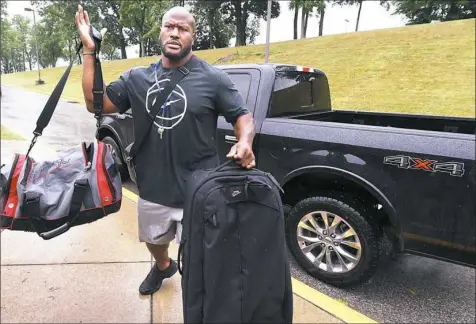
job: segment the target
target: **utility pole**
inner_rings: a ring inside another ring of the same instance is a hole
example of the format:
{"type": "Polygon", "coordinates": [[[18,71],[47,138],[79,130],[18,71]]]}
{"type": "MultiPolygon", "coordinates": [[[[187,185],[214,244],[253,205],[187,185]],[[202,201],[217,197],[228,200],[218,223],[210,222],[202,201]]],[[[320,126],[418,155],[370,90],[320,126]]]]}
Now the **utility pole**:
{"type": "Polygon", "coordinates": [[[29,8],[24,8],[24,10],[29,12],[33,12],[34,26],[34,32],[36,48],[37,63],[38,69],[38,79],[36,82],[36,84],[43,84],[45,83],[42,79],[41,81],[40,70],[40,64],[38,46],[37,36],[36,21],[35,12],[33,9],[29,8]]]}
{"type": "Polygon", "coordinates": [[[267,13],[267,23],[266,46],[265,59],[265,63],[268,63],[269,57],[270,38],[270,30],[271,14],[272,0],[268,0],[267,13]]]}

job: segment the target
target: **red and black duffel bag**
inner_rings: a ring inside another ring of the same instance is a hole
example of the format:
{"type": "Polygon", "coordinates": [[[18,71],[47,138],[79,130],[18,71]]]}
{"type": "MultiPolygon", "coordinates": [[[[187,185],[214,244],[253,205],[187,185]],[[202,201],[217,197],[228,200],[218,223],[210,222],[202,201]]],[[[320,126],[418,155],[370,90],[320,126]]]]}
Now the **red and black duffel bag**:
{"type": "MultiPolygon", "coordinates": [[[[29,153],[51,119],[72,67],[72,61],[54,90],[37,121],[37,126],[30,146],[26,154],[15,154],[11,162],[1,166],[0,183],[0,228],[10,230],[35,232],[44,239],[50,239],[64,233],[71,227],[93,222],[120,210],[122,198],[122,181],[113,157],[115,153],[110,146],[97,140],[89,143],[84,142],[76,146],[58,152],[57,157],[35,161],[29,153]]],[[[91,26],[91,33],[96,43],[97,52],[96,57],[94,87],[94,107],[97,126],[99,128],[103,105],[103,81],[99,55],[101,34],[91,26]]],[[[82,45],[77,49],[78,56],[82,45]]]]}

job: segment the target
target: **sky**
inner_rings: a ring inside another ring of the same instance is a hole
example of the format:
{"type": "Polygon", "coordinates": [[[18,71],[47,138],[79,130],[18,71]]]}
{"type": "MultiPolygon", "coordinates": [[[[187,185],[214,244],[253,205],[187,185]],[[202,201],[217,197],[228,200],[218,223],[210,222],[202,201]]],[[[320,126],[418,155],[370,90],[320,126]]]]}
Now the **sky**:
{"type": "MultiPolygon", "coordinates": [[[[381,7],[378,1],[364,1],[362,7],[361,15],[359,25],[359,31],[400,27],[405,25],[405,18],[400,15],[392,15],[392,9],[388,11],[381,7]]],[[[330,5],[326,10],[324,22],[323,35],[327,35],[338,34],[348,32],[354,32],[358,10],[358,6],[339,6],[330,5]]],[[[293,39],[293,29],[294,11],[288,9],[289,1],[280,1],[281,13],[279,17],[271,20],[270,33],[270,43],[289,40],[293,39]]],[[[32,18],[32,13],[23,11],[25,7],[30,7],[30,1],[8,1],[8,11],[10,18],[15,14],[20,14],[32,18]]],[[[319,26],[319,19],[316,17],[309,17],[308,21],[307,38],[318,36],[319,26]]],[[[266,33],[267,25],[266,21],[261,20],[260,29],[260,35],[256,37],[255,44],[262,44],[266,43],[266,33]]],[[[138,57],[138,45],[127,48],[128,58],[138,57]]],[[[298,26],[298,37],[300,37],[300,15],[299,13],[298,26]]],[[[229,44],[234,45],[235,39],[231,39],[229,44]]],[[[66,64],[58,62],[59,67],[66,64]]],[[[70,18],[74,21],[74,16],[70,18]]]]}

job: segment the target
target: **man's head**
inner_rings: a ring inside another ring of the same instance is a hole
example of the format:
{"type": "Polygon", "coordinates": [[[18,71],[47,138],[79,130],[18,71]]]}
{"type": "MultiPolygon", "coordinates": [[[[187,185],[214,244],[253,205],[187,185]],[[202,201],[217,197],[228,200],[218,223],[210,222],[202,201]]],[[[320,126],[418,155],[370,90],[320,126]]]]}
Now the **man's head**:
{"type": "Polygon", "coordinates": [[[173,7],[164,14],[162,21],[162,25],[160,35],[160,42],[163,55],[172,61],[178,61],[186,56],[191,52],[195,33],[195,19],[184,7],[173,7]]]}

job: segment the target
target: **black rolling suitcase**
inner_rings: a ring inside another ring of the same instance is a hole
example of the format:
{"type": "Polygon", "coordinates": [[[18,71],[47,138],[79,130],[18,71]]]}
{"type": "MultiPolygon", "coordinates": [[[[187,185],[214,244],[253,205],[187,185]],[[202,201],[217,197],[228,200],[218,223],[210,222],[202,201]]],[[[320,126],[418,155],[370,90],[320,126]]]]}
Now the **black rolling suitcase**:
{"type": "Polygon", "coordinates": [[[179,252],[179,270],[182,276],[182,290],[184,323],[292,323],[293,313],[293,301],[291,279],[285,241],[283,205],[280,198],[279,185],[271,175],[256,169],[248,170],[229,162],[213,170],[196,172],[190,177],[183,220],[183,230],[179,252]]]}

